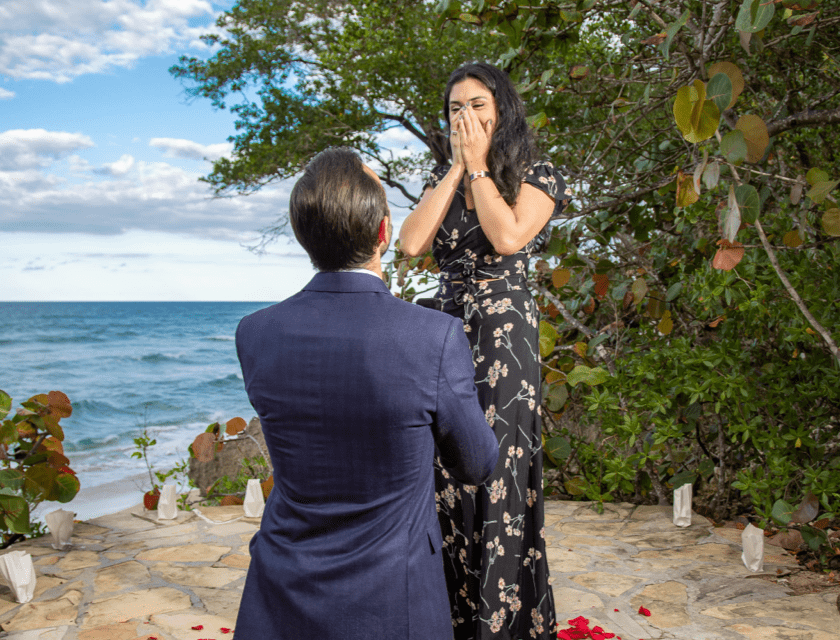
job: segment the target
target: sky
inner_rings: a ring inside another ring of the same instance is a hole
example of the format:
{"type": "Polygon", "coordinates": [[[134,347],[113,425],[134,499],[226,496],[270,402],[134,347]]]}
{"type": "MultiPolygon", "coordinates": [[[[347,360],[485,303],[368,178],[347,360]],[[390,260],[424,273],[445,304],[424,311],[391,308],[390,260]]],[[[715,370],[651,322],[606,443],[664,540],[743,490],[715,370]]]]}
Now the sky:
{"type": "MultiPolygon", "coordinates": [[[[286,213],[293,180],[277,182],[250,196],[218,199],[199,178],[211,170],[210,161],[231,153],[235,118],[229,111],[215,110],[207,99],[189,99],[182,84],[167,71],[183,55],[205,58],[213,53],[199,36],[217,30],[214,19],[234,1],[190,0],[0,0],[0,301],[120,300],[271,301],[283,299],[301,289],[315,273],[304,251],[290,238],[273,243],[263,256],[249,251],[264,229],[286,213]]],[[[407,212],[404,197],[389,189],[396,231],[407,212]]],[[[396,131],[383,133],[385,144],[400,152],[412,142],[396,131]]]]}

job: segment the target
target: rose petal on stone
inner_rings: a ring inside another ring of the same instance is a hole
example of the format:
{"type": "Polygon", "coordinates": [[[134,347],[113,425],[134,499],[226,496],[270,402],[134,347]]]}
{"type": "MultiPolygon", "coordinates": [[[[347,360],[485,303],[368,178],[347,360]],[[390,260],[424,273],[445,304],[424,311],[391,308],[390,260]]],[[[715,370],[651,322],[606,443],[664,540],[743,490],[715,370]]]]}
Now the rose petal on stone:
{"type": "Polygon", "coordinates": [[[638,613],[645,616],[651,616],[651,611],[646,608],[642,606],[640,606],[638,613]]]}

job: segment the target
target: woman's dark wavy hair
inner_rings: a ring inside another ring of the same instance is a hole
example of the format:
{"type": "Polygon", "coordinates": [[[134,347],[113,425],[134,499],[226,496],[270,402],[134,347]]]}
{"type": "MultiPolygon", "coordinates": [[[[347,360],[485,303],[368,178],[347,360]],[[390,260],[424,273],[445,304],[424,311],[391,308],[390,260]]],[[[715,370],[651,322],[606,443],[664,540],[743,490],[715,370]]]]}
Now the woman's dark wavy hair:
{"type": "MultiPolygon", "coordinates": [[[[443,104],[444,119],[447,124],[447,140],[449,136],[449,101],[453,86],[467,78],[472,78],[481,82],[488,88],[494,97],[498,113],[498,120],[495,124],[487,160],[489,170],[492,178],[500,194],[508,205],[512,206],[518,197],[522,181],[527,170],[536,159],[536,148],[532,133],[525,119],[525,110],[523,102],[507,74],[494,66],[484,63],[468,63],[457,69],[452,73],[446,86],[443,104]]],[[[451,154],[451,150],[447,144],[447,152],[451,154]]]]}

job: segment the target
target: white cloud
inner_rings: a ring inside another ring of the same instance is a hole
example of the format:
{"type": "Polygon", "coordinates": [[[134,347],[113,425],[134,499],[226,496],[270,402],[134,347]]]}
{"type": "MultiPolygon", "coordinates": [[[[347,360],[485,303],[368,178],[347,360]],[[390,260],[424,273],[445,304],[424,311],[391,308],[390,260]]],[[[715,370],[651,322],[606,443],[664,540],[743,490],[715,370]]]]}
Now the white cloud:
{"type": "Polygon", "coordinates": [[[117,161],[103,165],[102,169],[96,170],[97,173],[102,173],[113,176],[122,176],[128,173],[135,166],[135,160],[130,154],[124,154],[117,161]]]}
{"type": "Polygon", "coordinates": [[[78,150],[94,146],[93,142],[88,136],[77,133],[55,132],[42,129],[15,129],[0,132],[0,171],[17,171],[47,166],[57,159],[63,158],[78,150]]]}
{"type": "Polygon", "coordinates": [[[15,78],[43,79],[66,83],[78,76],[89,73],[99,73],[115,67],[130,67],[139,57],[169,53],[179,47],[207,48],[199,39],[200,34],[218,30],[212,25],[201,27],[190,26],[190,20],[205,16],[210,20],[214,15],[213,6],[205,0],[74,0],[6,0],[0,8],[0,73],[15,78]]]}
{"type": "Polygon", "coordinates": [[[1,87],[0,88],[0,100],[6,100],[14,98],[16,94],[12,91],[7,90],[1,87]]]}
{"type": "Polygon", "coordinates": [[[206,159],[212,161],[229,154],[233,150],[233,145],[229,143],[222,143],[207,145],[203,145],[186,139],[164,138],[152,138],[149,143],[150,146],[161,149],[164,153],[164,157],[194,159],[201,160],[206,159]]]}

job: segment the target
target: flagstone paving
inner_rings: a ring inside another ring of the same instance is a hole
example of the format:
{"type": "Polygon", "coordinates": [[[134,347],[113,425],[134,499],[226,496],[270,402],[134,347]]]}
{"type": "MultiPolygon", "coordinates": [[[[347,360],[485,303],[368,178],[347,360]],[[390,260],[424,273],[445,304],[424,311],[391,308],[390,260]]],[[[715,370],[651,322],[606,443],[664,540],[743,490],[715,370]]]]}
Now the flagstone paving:
{"type": "MultiPolygon", "coordinates": [[[[581,616],[624,640],[836,640],[840,626],[837,606],[838,589],[817,594],[789,595],[785,586],[747,571],[740,559],[740,530],[713,527],[707,519],[694,514],[690,528],[674,527],[670,507],[611,504],[599,515],[588,503],[551,501],[546,503],[546,540],[558,617],[561,622],[581,616]],[[640,606],[650,611],[650,617],[639,614],[640,606]]],[[[52,550],[49,536],[13,546],[32,555],[38,579],[34,600],[26,604],[15,603],[8,588],[0,587],[0,636],[13,640],[220,640],[231,638],[249,560],[247,543],[258,529],[259,519],[245,518],[241,507],[210,507],[200,510],[209,523],[192,512],[181,512],[176,520],[162,523],[140,506],[76,525],[70,550],[52,550]]],[[[766,546],[764,577],[796,565],[795,559],[780,547],[766,546]]]]}

